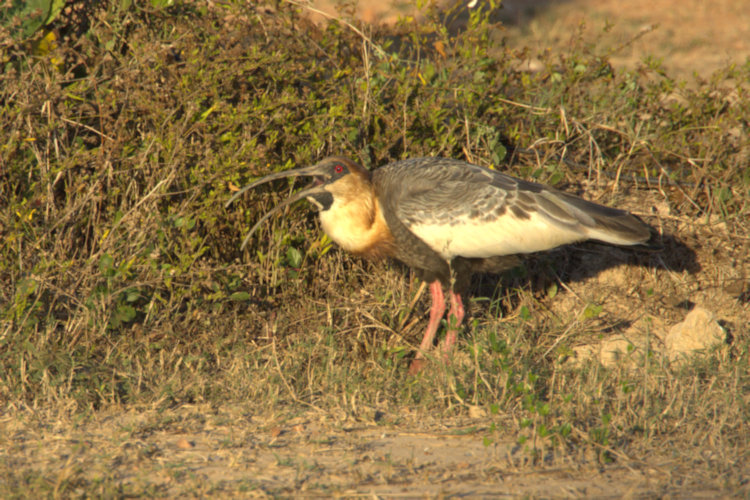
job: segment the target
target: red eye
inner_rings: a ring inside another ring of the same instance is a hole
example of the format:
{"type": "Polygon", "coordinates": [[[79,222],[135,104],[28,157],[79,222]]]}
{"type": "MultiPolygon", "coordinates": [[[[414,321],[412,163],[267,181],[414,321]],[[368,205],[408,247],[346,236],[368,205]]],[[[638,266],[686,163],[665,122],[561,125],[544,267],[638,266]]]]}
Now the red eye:
{"type": "Polygon", "coordinates": [[[334,169],[336,173],[340,173],[344,171],[344,167],[341,165],[340,164],[336,164],[334,168],[334,169]]]}

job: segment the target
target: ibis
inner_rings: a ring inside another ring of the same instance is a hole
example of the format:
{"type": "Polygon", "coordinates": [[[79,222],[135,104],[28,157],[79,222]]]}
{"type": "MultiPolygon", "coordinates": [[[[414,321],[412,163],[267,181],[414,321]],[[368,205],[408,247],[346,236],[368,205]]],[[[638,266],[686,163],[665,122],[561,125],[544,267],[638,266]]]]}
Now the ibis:
{"type": "Polygon", "coordinates": [[[629,212],[595,203],[545,185],[516,178],[495,170],[454,159],[430,157],[401,160],[370,171],[351,159],[336,156],[326,158],[312,166],[275,173],[264,177],[242,188],[227,202],[227,206],[245,192],[267,182],[286,177],[312,177],[312,184],[293,195],[260,218],[243,241],[242,248],[261,224],[284,207],[305,198],[317,208],[322,229],[340,247],[356,255],[374,259],[393,258],[412,268],[420,279],[429,284],[432,303],[427,327],[409,371],[414,374],[423,367],[445,313],[447,296],[448,308],[447,329],[441,348],[444,358],[449,359],[465,314],[464,299],[472,274],[478,272],[499,272],[518,265],[519,256],[589,239],[616,245],[628,246],[645,243],[651,236],[650,227],[629,212]]]}

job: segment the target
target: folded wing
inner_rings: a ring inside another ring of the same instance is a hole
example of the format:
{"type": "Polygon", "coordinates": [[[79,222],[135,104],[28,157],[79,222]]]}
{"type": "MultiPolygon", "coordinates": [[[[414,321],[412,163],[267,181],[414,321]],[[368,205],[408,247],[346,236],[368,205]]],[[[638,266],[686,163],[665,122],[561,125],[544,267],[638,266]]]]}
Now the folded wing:
{"type": "Polygon", "coordinates": [[[388,165],[387,171],[379,172],[388,188],[384,198],[403,224],[437,253],[449,260],[455,257],[479,258],[536,252],[587,239],[593,239],[617,245],[631,245],[646,242],[650,236],[649,227],[634,216],[624,211],[600,205],[542,185],[514,178],[503,173],[451,159],[419,158],[388,165]]]}

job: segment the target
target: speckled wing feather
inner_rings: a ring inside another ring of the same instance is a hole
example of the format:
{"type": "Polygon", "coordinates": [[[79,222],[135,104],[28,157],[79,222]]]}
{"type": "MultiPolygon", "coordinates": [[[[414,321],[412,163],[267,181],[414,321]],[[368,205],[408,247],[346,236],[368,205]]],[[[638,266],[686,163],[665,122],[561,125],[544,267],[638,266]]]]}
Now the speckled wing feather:
{"type": "Polygon", "coordinates": [[[540,184],[521,180],[496,171],[457,160],[436,158],[416,158],[387,165],[373,172],[373,181],[379,188],[381,200],[394,212],[403,225],[442,257],[449,260],[455,257],[479,258],[535,252],[586,239],[594,239],[618,245],[631,245],[645,242],[651,236],[648,226],[627,212],[596,204],[540,184]]]}

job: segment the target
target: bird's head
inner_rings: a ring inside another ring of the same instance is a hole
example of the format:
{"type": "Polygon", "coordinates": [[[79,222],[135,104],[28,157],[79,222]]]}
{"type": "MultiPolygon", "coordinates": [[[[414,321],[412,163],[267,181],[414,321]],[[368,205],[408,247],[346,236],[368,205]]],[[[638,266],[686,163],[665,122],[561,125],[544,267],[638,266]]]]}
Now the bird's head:
{"type": "Polygon", "coordinates": [[[345,157],[334,156],[326,158],[313,166],[289,170],[268,175],[242,188],[234,194],[226,204],[227,207],[245,192],[258,186],[277,179],[291,177],[313,177],[313,182],[311,186],[296,193],[275,207],[261,218],[251,229],[243,241],[241,249],[245,247],[251,236],[259,226],[274,214],[285,207],[303,198],[307,198],[320,211],[330,210],[335,198],[352,196],[359,186],[369,185],[370,173],[364,167],[345,157]]]}

